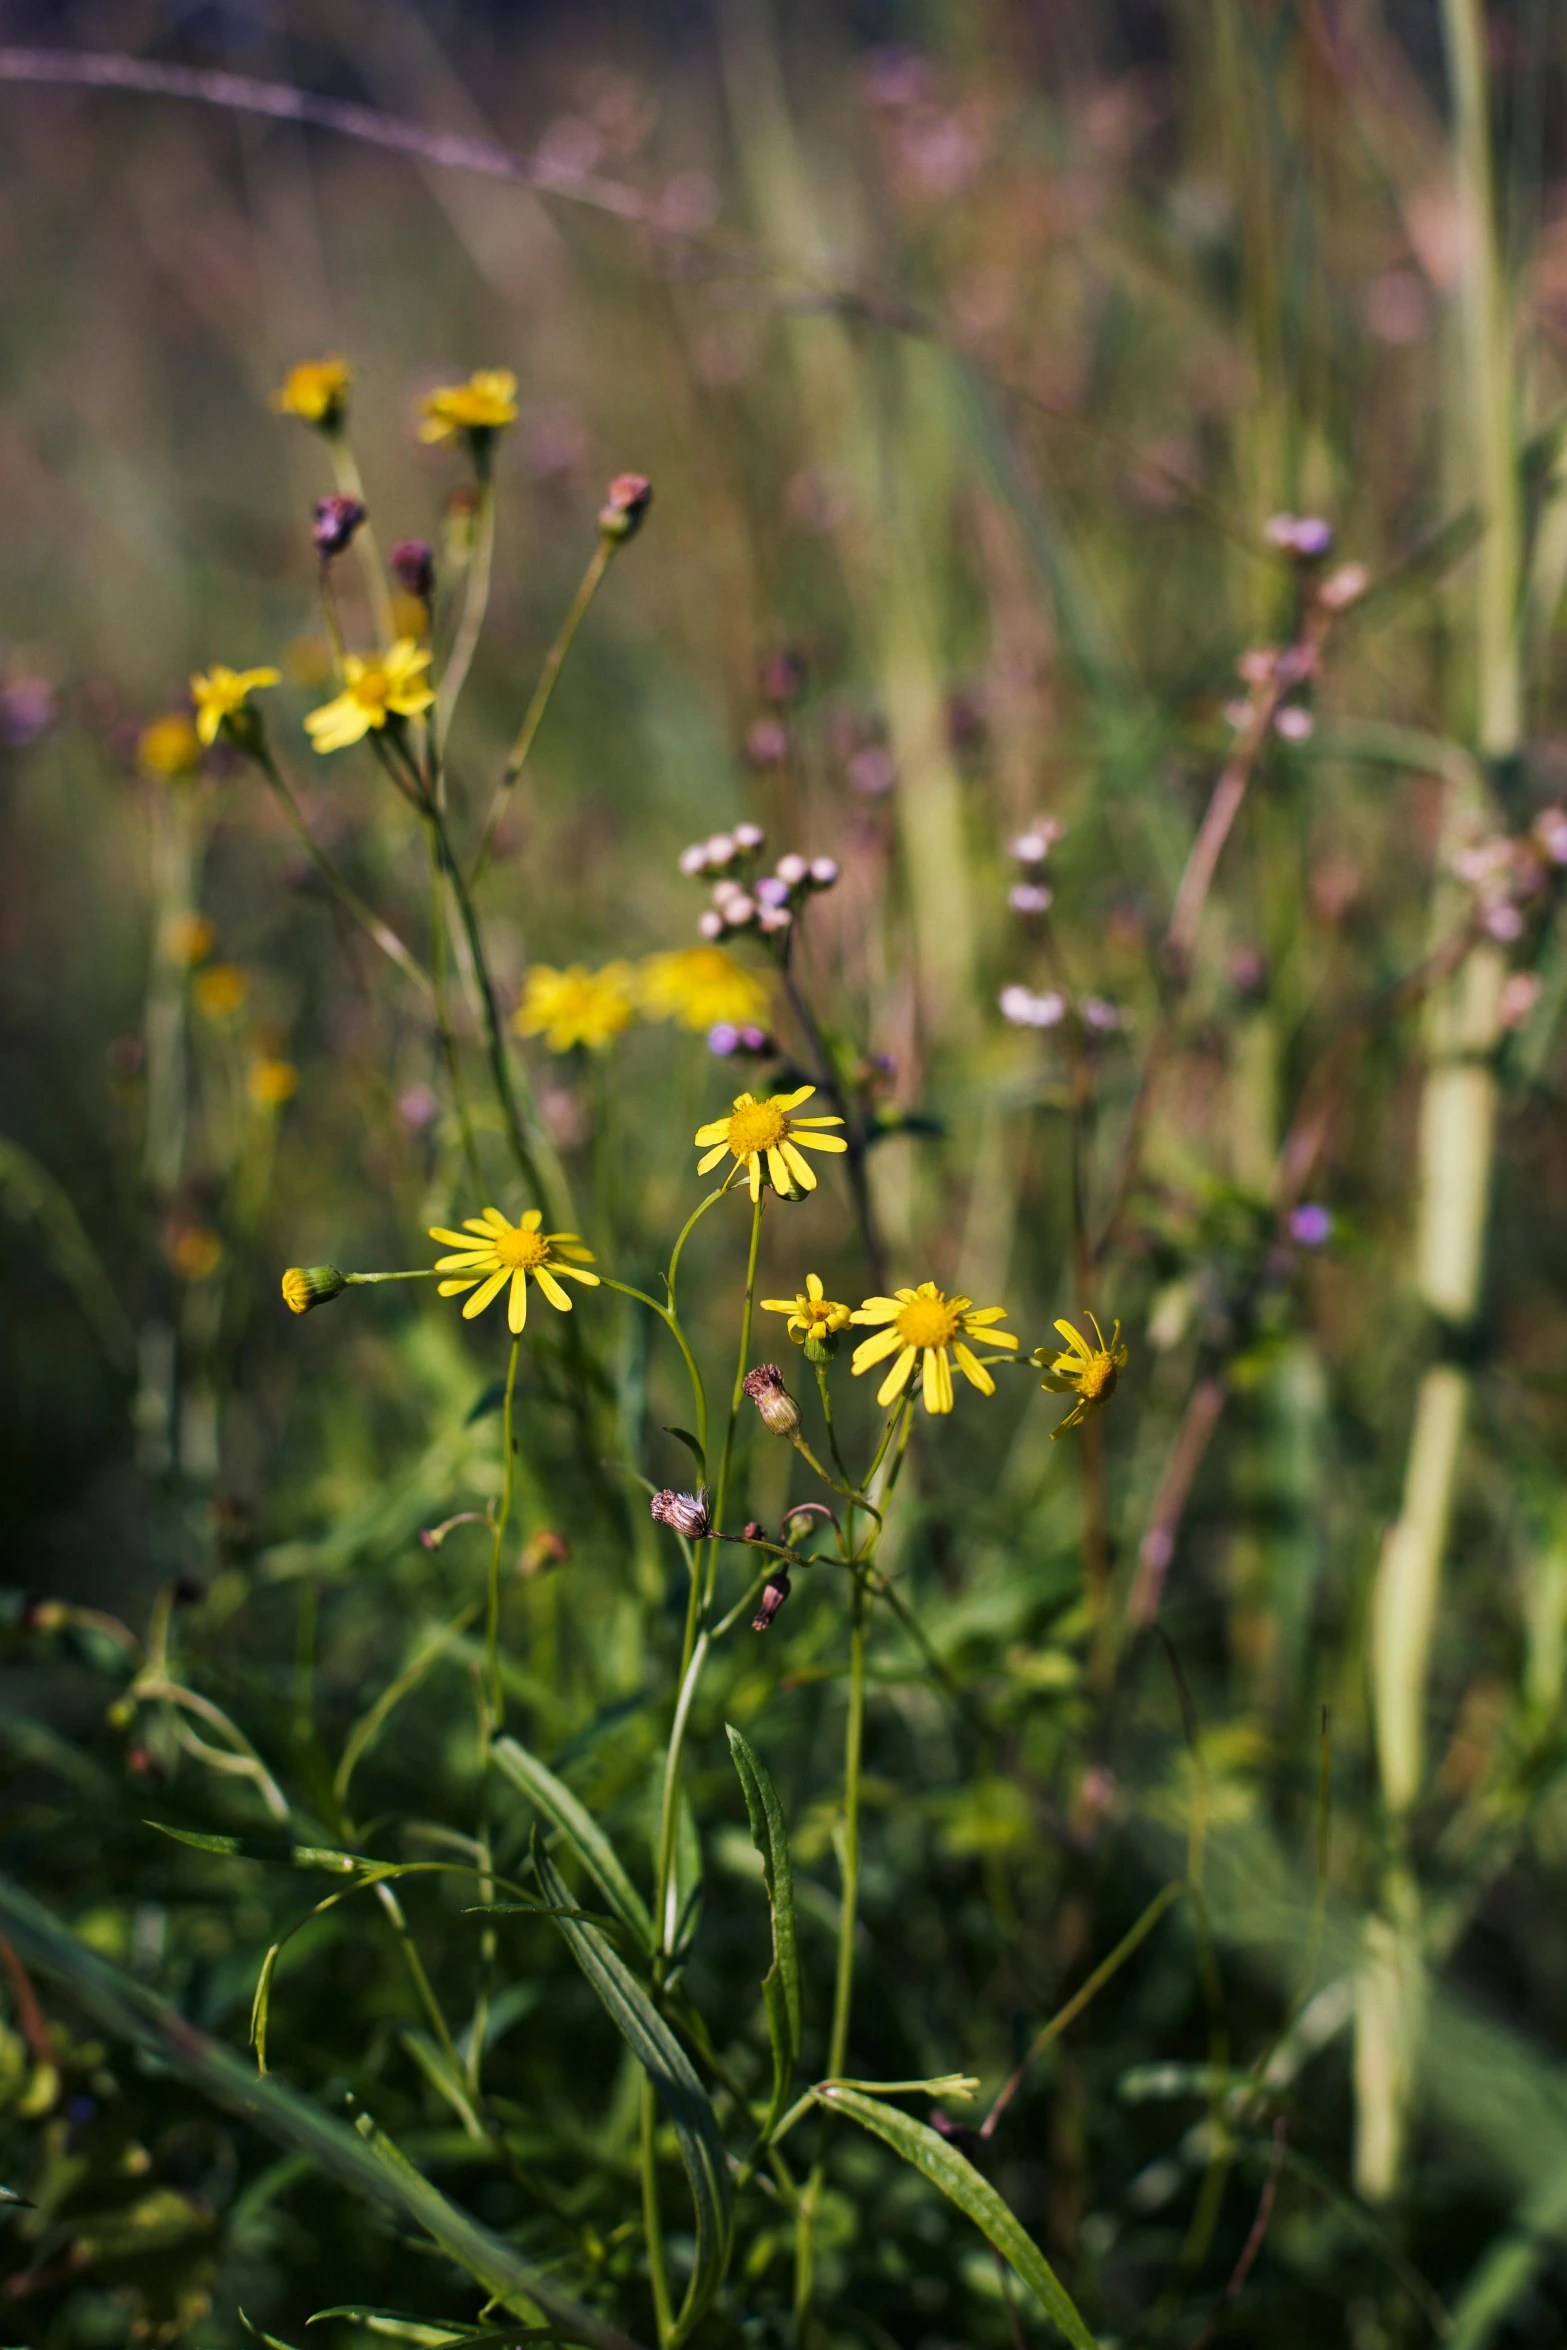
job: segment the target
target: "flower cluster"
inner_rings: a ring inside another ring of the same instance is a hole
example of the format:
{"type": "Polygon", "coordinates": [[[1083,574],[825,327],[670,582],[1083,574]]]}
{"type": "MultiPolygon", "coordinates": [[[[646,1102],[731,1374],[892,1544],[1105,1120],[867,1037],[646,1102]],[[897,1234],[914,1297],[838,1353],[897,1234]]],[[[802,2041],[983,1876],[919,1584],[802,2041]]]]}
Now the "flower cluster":
{"type": "Polygon", "coordinates": [[[1553,873],[1567,866],[1567,812],[1551,805],[1538,814],[1529,832],[1518,837],[1502,834],[1476,839],[1459,849],[1451,859],[1453,872],[1473,892],[1477,919],[1487,934],[1502,944],[1514,944],[1524,932],[1527,908],[1546,894],[1553,873]]]}
{"type": "Polygon", "coordinates": [[[1064,828],[1057,819],[1044,818],[1035,821],[1009,844],[1008,854],[1023,870],[1022,877],[1009,890],[1008,901],[1013,911],[1025,917],[1045,914],[1053,901],[1053,892],[1043,879],[1043,870],[1051,850],[1063,836],[1064,828]]]}
{"type": "Polygon", "coordinates": [[[1108,999],[1095,994],[1086,994],[1073,1001],[1059,990],[1035,992],[1017,983],[1001,989],[997,1004],[1004,1018],[1013,1026],[1047,1030],[1060,1024],[1072,1010],[1084,1030],[1092,1034],[1110,1034],[1124,1029],[1127,1019],[1123,1010],[1108,999]]]}
{"type": "Polygon", "coordinates": [[[811,895],[833,887],[839,879],[839,866],[830,856],[808,858],[792,851],[779,858],[771,874],[758,875],[755,869],[765,842],[765,835],[755,824],[743,823],[687,848],[679,858],[680,871],[689,878],[709,878],[713,904],[699,919],[702,936],[713,942],[725,935],[750,930],[766,935],[787,931],[800,905],[811,895]]]}

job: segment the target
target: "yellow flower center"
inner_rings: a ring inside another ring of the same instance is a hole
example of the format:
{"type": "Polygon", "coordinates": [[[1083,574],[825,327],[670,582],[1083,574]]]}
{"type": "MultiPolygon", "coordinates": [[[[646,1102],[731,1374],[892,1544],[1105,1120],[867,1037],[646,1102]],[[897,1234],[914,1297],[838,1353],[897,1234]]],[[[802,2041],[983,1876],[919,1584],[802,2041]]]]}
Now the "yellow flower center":
{"type": "Polygon", "coordinates": [[[961,1314],[956,1305],[939,1292],[934,1296],[917,1296],[902,1306],[896,1318],[896,1328],[905,1345],[921,1348],[939,1348],[947,1346],[958,1333],[961,1314]]]}
{"type": "Polygon", "coordinates": [[[385,669],[378,664],[369,666],[354,680],[351,690],[354,699],[366,710],[372,712],[385,710],[391,690],[391,682],[385,669]]]}
{"type": "Polygon", "coordinates": [[[519,1227],[510,1229],[495,1240],[494,1253],[497,1264],[528,1271],[543,1263],[549,1254],[549,1243],[539,1231],[519,1227]]]}
{"type": "Polygon", "coordinates": [[[815,1324],[828,1324],[841,1312],[841,1308],[833,1301],[826,1299],[812,1301],[809,1297],[801,1296],[796,1299],[796,1311],[800,1318],[815,1324]]]}
{"type": "Polygon", "coordinates": [[[727,1142],[730,1152],[738,1160],[775,1148],[785,1139],[789,1130],[788,1115],[770,1102],[750,1103],[735,1111],[728,1122],[727,1142]]]}
{"type": "Polygon", "coordinates": [[[1113,1392],[1118,1380],[1118,1366],[1109,1352],[1095,1352],[1077,1374],[1076,1383],[1081,1394],[1086,1398],[1092,1400],[1113,1392]]]}

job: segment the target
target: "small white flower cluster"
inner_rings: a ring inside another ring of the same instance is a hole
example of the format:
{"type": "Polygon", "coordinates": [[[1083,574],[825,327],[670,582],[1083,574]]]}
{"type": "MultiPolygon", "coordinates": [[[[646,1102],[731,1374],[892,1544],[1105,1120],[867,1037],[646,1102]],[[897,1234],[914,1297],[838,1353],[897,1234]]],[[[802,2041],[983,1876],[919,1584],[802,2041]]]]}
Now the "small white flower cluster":
{"type": "Polygon", "coordinates": [[[1035,821],[1009,844],[1009,854],[1024,870],[1024,878],[1013,885],[1008,894],[1008,902],[1014,912],[1024,916],[1039,916],[1046,912],[1053,901],[1053,891],[1042,880],[1042,870],[1051,850],[1063,835],[1064,827],[1055,818],[1042,818],[1035,821]]]}
{"type": "Polygon", "coordinates": [[[753,878],[755,863],[764,845],[764,833],[754,824],[743,823],[687,848],[678,860],[681,872],[691,878],[712,877],[712,906],[699,918],[700,935],[710,940],[749,930],[771,935],[787,930],[801,901],[809,895],[833,887],[839,879],[838,862],[826,855],[810,859],[793,852],[779,858],[772,873],[753,878]]]}
{"type": "MultiPolygon", "coordinates": [[[[1488,935],[1507,946],[1519,940],[1525,927],[1525,906],[1545,892],[1550,868],[1567,867],[1567,811],[1553,806],[1540,811],[1528,833],[1517,838],[1501,834],[1475,841],[1453,855],[1452,870],[1474,892],[1479,922],[1488,935]]],[[[1515,990],[1515,999],[1521,1000],[1521,991],[1515,990]]]]}
{"type": "MultiPolygon", "coordinates": [[[[998,1002],[1003,1017],[1013,1026],[1046,1029],[1059,1025],[1069,1010],[1068,999],[1058,990],[1037,993],[1019,984],[1011,984],[1001,991],[998,1002]]],[[[1082,1026],[1093,1033],[1105,1034],[1120,1031],[1126,1024],[1124,1012],[1106,998],[1088,994],[1077,1001],[1075,1009],[1082,1026]]]]}

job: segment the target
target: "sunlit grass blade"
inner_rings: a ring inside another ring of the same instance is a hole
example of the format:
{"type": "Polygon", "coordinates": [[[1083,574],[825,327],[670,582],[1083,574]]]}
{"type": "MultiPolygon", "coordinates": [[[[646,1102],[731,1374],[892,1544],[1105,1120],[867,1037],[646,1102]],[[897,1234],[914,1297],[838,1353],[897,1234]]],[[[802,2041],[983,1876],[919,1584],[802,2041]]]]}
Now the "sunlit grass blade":
{"type": "Polygon", "coordinates": [[[760,1856],[771,1917],[773,1958],[762,1989],[773,2059],[773,2084],[770,2104],[760,2132],[763,2142],[770,2138],[782,2114],[800,2049],[802,2030],[799,1964],[796,1936],[792,1866],[781,1805],[769,1772],[742,1733],[730,1724],[725,1727],[745,1800],[754,1844],[760,1856]]]}
{"type": "MultiPolygon", "coordinates": [[[[515,1739],[503,1736],[493,1747],[494,1763],[568,1843],[617,1916],[632,1930],[644,1948],[653,1944],[651,1915],[606,1835],[568,1787],[515,1739]]],[[[569,1907],[569,1897],[563,1887],[559,1898],[569,1907]]]]}

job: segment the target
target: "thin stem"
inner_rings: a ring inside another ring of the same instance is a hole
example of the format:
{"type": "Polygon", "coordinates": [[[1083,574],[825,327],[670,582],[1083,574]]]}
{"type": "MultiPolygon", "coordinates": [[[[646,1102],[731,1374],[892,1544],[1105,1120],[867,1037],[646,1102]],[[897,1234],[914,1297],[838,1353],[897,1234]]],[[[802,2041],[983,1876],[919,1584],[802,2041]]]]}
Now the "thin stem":
{"type": "Polygon", "coordinates": [[[844,2072],[852,2001],[859,1878],[861,1769],[863,1738],[867,1598],[864,1581],[856,1576],[851,1604],[851,1634],[848,1718],[846,1726],[844,1824],[841,1852],[842,1886],[834,2001],[827,2067],[828,2077],[840,2077],[844,2072]]]}
{"type": "Polygon", "coordinates": [[[263,738],[252,753],[284,810],[296,837],[341,904],[381,950],[428,995],[433,993],[433,981],[393,930],[373,912],[335,868],[310,831],[298,802],[263,738]]]}
{"type": "Polygon", "coordinates": [[[503,1406],[503,1483],[501,1500],[495,1523],[488,1572],[485,1653],[489,1711],[494,1730],[498,1732],[504,1721],[504,1695],[499,1656],[500,1560],[511,1509],[515,1472],[513,1430],[514,1394],[521,1343],[520,1337],[512,1338],[503,1406]]]}
{"type": "Polygon", "coordinates": [[[495,529],[495,501],[492,481],[487,470],[477,480],[478,501],[474,519],[474,542],[467,568],[462,607],[457,631],[440,679],[434,710],[439,739],[444,742],[450,730],[452,715],[469,673],[487,612],[492,573],[495,529]]]}
{"type": "MultiPolygon", "coordinates": [[[[675,1912],[674,1864],[681,1762],[688,1719],[710,1644],[710,1635],[703,1631],[696,1639],[681,1684],[670,1737],[663,1784],[655,1899],[655,1926],[658,1937],[657,1970],[661,1979],[673,1950],[673,1934],[679,1920],[675,1912]]],[[[697,1587],[693,1581],[693,1610],[697,1587]]],[[[695,1618],[688,1615],[688,1631],[695,1618]]]]}
{"type": "MultiPolygon", "coordinates": [[[[753,1204],[745,1290],[737,1367],[717,1479],[713,1516],[715,1525],[721,1525],[725,1514],[734,1440],[749,1362],[755,1289],[764,1195],[760,1186],[753,1204]]],[[[718,1544],[710,1543],[703,1601],[710,1601],[717,1568],[718,1544]]]]}
{"type": "Polygon", "coordinates": [[[821,1088],[844,1118],[846,1147],[845,1161],[855,1212],[871,1282],[879,1292],[887,1286],[885,1255],[874,1218],[866,1170],[866,1140],[861,1105],[844,1094],[831,1056],[811,1008],[789,965],[794,933],[788,933],[780,966],[787,997],[808,1042],[821,1088]]]}
{"type": "Polygon", "coordinates": [[[693,1211],[682,1227],[674,1245],[665,1277],[671,1314],[676,1310],[676,1283],[681,1255],[687,1240],[698,1221],[715,1203],[725,1195],[729,1187],[726,1183],[707,1195],[693,1211]]]}
{"type": "Polygon", "coordinates": [[[673,1308],[662,1306],[650,1295],[631,1285],[601,1275],[601,1286],[629,1297],[645,1305],[661,1319],[675,1339],[684,1360],[691,1385],[698,1424],[696,1433],[702,1449],[705,1463],[708,1414],[704,1383],[696,1360],[673,1308]]]}
{"type": "MultiPolygon", "coordinates": [[[[383,649],[393,643],[396,633],[389,583],[372,522],[367,511],[355,534],[355,549],[364,575],[378,641],[383,649]]],[[[367,506],[363,483],[348,436],[340,429],[326,435],[338,492],[355,500],[362,508],[367,506]]]]}
{"type": "Polygon", "coordinates": [[[487,869],[508,799],[526,764],[560,672],[576,632],[620,542],[601,534],[565,619],[547,655],[527,711],[499,783],[468,884],[476,891],[487,869]]]}
{"type": "Polygon", "coordinates": [[[445,984],[447,939],[441,855],[434,821],[427,822],[431,864],[431,917],[433,998],[439,1042],[459,1126],[466,1169],[477,1202],[484,1195],[485,1184],[465,1088],[458,1045],[446,1005],[445,984]]]}

